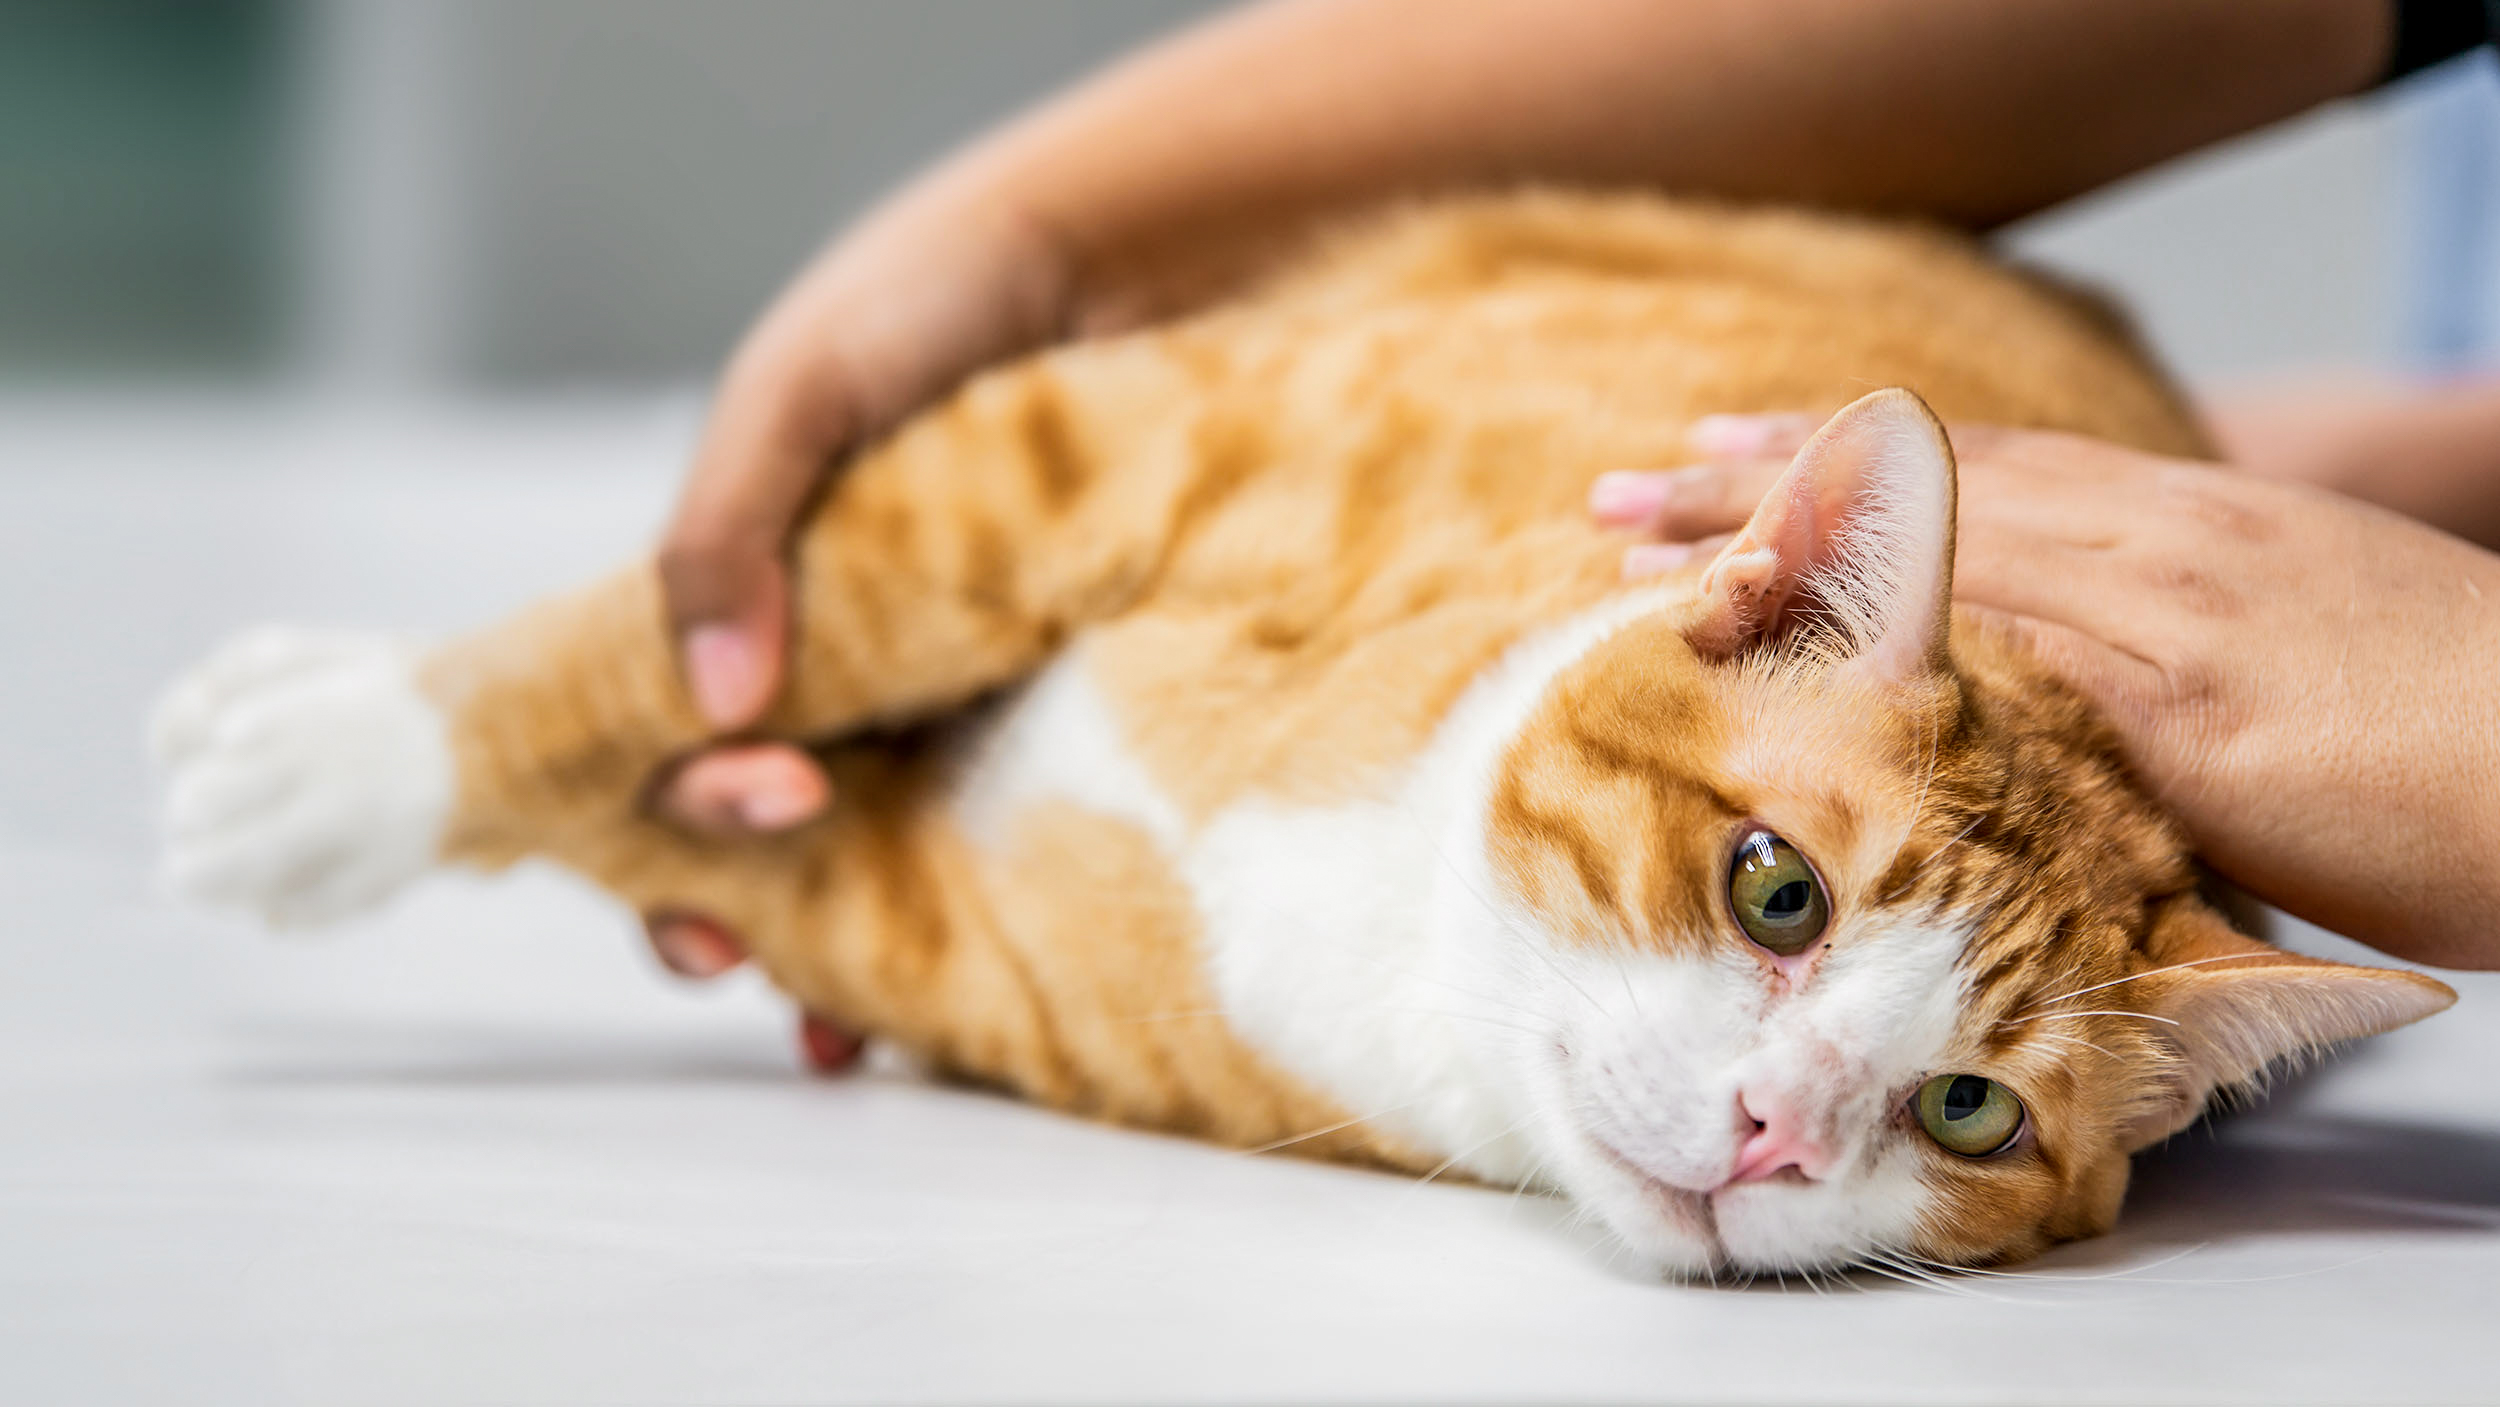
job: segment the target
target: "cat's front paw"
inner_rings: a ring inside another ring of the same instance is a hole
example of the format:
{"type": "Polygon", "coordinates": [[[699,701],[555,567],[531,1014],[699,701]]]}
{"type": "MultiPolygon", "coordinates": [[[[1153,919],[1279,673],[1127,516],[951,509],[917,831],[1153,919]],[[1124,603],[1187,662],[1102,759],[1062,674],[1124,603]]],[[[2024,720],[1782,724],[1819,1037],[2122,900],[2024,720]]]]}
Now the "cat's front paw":
{"type": "Polygon", "coordinates": [[[213,654],[170,689],[151,722],[151,745],[166,778],[162,819],[167,879],[178,892],[207,903],[248,910],[279,927],[323,923],[369,907],[431,866],[454,799],[455,772],[444,717],[416,686],[413,651],[382,636],[272,628],[250,631],[213,654]]]}

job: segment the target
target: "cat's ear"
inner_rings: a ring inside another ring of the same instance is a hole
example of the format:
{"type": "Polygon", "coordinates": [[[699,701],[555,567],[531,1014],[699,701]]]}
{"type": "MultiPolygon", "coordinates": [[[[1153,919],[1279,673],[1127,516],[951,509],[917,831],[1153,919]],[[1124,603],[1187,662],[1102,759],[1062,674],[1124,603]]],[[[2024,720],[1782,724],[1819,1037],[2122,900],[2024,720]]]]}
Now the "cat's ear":
{"type": "Polygon", "coordinates": [[[1942,426],[1922,400],[1904,389],[1871,393],[1840,411],[1809,440],[1745,525],[1702,574],[1700,612],[1687,637],[1702,654],[1722,658],[1806,631],[1819,647],[1883,683],[1913,683],[1949,671],[1948,636],[1956,504],[1955,460],[1942,426]]]}
{"type": "Polygon", "coordinates": [[[2275,1064],[2331,1045],[2389,1031],[2444,1010],[2457,998],[2448,985],[2415,972],[2357,966],[2286,952],[2236,932],[2221,915],[2192,897],[2171,900],[2157,917],[2147,945],[2149,975],[2135,980],[2142,1011],[2161,1022],[2156,1036],[2168,1060],[2128,1123],[2124,1144],[2132,1150],[2162,1140],[2195,1120],[2215,1092],[2248,1083],[2275,1064]]]}

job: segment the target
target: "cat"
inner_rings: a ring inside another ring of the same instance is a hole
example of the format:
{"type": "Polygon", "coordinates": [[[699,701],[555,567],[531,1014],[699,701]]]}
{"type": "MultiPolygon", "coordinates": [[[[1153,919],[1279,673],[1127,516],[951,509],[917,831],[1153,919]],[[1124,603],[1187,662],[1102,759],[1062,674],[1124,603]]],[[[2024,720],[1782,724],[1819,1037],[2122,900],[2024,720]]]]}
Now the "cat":
{"type": "Polygon", "coordinates": [[[360,635],[264,629],[211,656],[159,709],[171,876],[191,894],[297,924],[352,914],[435,866],[552,858],[646,910],[702,910],[736,927],[771,977],[807,1008],[911,1050],[935,1069],[1082,1114],[1216,1141],[1558,1191],[1666,1275],[1804,1271],[1899,1256],[1956,1267],[2007,1263],[2113,1224],[2131,1158],[2276,1061],[2436,1013],[2454,994],[2429,977],[2292,956],[2236,933],[2198,896],[2184,838],[2131,781],[2102,726],[2013,644],[1951,608],[1956,468],[1938,417],[2064,429],[2176,455],[2205,449],[2183,402],[2111,316],[1946,234],[1890,224],[1607,194],[1524,192],[1415,204],[1327,238],[1263,289],[1176,325],[1063,347],[977,378],[852,462],[797,537],[792,675],[762,734],[811,741],[834,781],[831,813],[788,836],[731,840],[681,833],[642,806],[654,774],[707,739],[673,662],[656,570],[646,563],[473,637],[423,651],[360,635]],[[1676,462],[1681,432],[1704,411],[1833,412],[1737,538],[1692,571],[1630,585],[1581,505],[1601,470],[1676,462]]]}

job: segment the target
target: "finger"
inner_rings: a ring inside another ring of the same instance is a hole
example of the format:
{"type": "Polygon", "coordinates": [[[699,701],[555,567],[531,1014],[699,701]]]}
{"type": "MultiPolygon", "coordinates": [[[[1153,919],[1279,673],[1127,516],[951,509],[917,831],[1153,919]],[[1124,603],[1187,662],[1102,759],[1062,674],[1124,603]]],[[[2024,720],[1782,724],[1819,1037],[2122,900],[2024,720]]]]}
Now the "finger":
{"type": "Polygon", "coordinates": [[[663,581],[700,578],[713,583],[733,576],[748,579],[744,598],[723,617],[691,623],[680,636],[680,656],[689,689],[705,722],[723,732],[745,727],[759,719],[777,691],[787,633],[786,581],[778,561],[674,559],[676,565],[664,568],[663,581]]]}
{"type": "Polygon", "coordinates": [[[1963,614],[1974,628],[1995,633],[1999,640],[2034,660],[2092,704],[2118,729],[2127,752],[2139,761],[2158,752],[2148,745],[2155,721],[2150,706],[2160,695],[2164,671],[2156,664],[2082,630],[2061,623],[1986,606],[1968,606],[1963,614]]]}
{"type": "Polygon", "coordinates": [[[830,785],[821,769],[803,750],[783,742],[726,746],[695,756],[666,779],[655,802],[666,818],[708,834],[770,833],[794,828],[820,815],[830,800],[830,785]]]}
{"type": "Polygon", "coordinates": [[[2012,454],[2026,442],[2047,438],[2066,438],[2053,432],[2029,431],[1988,423],[1953,423],[1946,426],[1948,441],[1959,463],[1976,460],[2012,454]]]}
{"type": "Polygon", "coordinates": [[[743,943],[724,925],[704,915],[672,910],[646,917],[646,933],[655,956],[669,972],[693,980],[709,980],[731,971],[747,960],[743,943]]]}
{"type": "Polygon", "coordinates": [[[1699,417],[1686,428],[1685,443],[1697,454],[1712,461],[1777,458],[1792,459],[1823,422],[1825,418],[1795,411],[1763,414],[1713,414],[1699,417]]]}
{"type": "MultiPolygon", "coordinates": [[[[2143,526],[2127,524],[2094,495],[2060,493],[2053,487],[2040,495],[1967,500],[1960,511],[1953,582],[1955,600],[2057,625],[2145,658],[2161,654],[2154,644],[2176,625],[2176,603],[2166,600],[2146,566],[2147,554],[2165,550],[2142,540],[2143,526]]],[[[2194,562],[2180,562],[2179,571],[2197,572],[2194,562]]]]}
{"type": "Polygon", "coordinates": [[[1667,540],[1685,541],[1742,527],[1766,492],[1789,466],[1788,458],[1768,458],[1703,464],[1662,471],[1616,471],[1600,475],[1592,484],[1589,500],[1590,513],[1604,526],[1635,530],[1667,540]]]}
{"type": "Polygon", "coordinates": [[[839,1073],[855,1063],[864,1050],[865,1040],[863,1036],[813,1013],[803,1013],[800,1022],[799,1037],[803,1058],[810,1068],[819,1073],[839,1073]]]}
{"type": "Polygon", "coordinates": [[[854,423],[843,382],[829,356],[787,352],[748,354],[728,377],[683,495],[663,536],[658,563],[671,623],[696,706],[716,729],[748,726],[763,712],[778,686],[788,620],[786,572],[781,558],[791,530],[834,459],[848,444],[854,423]]]}
{"type": "Polygon", "coordinates": [[[1641,544],[1626,550],[1621,565],[1622,577],[1628,581],[1655,576],[1690,566],[1698,566],[1711,561],[1732,538],[1732,534],[1722,534],[1690,543],[1657,543],[1641,544]]]}

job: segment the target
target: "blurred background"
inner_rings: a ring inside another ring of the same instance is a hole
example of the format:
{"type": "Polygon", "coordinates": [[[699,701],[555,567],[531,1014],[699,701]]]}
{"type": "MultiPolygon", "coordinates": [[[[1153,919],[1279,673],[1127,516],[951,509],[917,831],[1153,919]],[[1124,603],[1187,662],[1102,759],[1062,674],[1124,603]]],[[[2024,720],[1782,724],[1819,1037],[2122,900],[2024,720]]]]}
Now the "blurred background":
{"type": "MultiPolygon", "coordinates": [[[[776,284],[833,228],[924,160],[1125,46],[1215,7],[1200,0],[0,0],[0,375],[18,386],[98,388],[137,383],[431,395],[698,386],[776,284]]],[[[2201,381],[2325,364],[2451,363],[2487,351],[2500,300],[2487,273],[2494,215],[2482,202],[2500,110],[2487,57],[2164,170],[2010,232],[2015,248],[2111,284],[2138,306],[2181,369],[2201,381]]]]}

